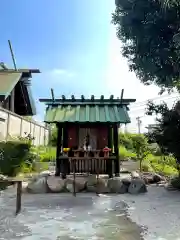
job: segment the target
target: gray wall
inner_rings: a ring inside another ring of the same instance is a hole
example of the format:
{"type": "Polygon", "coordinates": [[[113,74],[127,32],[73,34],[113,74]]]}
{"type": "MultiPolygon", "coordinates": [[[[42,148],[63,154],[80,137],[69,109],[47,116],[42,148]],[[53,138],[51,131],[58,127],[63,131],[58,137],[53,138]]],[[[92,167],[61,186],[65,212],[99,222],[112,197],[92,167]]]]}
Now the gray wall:
{"type": "Polygon", "coordinates": [[[34,145],[47,145],[49,137],[49,131],[47,127],[45,127],[44,123],[37,122],[33,120],[28,120],[20,116],[0,107],[0,141],[5,141],[13,137],[17,137],[22,136],[20,137],[25,137],[25,131],[27,134],[31,133],[31,135],[36,138],[33,142],[34,145]]]}

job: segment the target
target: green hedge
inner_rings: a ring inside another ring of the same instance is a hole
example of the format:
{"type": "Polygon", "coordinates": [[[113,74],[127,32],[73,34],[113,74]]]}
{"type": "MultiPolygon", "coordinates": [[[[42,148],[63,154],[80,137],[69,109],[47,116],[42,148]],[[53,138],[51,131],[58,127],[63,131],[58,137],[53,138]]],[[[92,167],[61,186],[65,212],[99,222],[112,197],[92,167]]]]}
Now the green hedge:
{"type": "Polygon", "coordinates": [[[30,147],[31,147],[30,143],[27,141],[9,141],[7,142],[0,142],[0,173],[4,175],[11,176],[11,177],[15,176],[21,171],[23,167],[31,165],[29,162],[30,147]]]}

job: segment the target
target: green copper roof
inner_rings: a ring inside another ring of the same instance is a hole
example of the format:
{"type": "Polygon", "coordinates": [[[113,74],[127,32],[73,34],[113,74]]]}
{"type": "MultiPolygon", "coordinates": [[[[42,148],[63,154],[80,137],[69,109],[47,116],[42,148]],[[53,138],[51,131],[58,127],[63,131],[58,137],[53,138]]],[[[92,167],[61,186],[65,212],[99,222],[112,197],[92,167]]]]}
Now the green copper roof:
{"type": "Polygon", "coordinates": [[[109,122],[110,123],[130,123],[130,119],[125,106],[113,104],[114,105],[105,105],[107,104],[99,105],[87,105],[81,104],[83,105],[54,105],[48,106],[45,117],[45,122],[51,123],[56,122],[65,123],[63,122],[68,122],[89,123],[94,123],[98,122],[103,123],[109,122]]]}

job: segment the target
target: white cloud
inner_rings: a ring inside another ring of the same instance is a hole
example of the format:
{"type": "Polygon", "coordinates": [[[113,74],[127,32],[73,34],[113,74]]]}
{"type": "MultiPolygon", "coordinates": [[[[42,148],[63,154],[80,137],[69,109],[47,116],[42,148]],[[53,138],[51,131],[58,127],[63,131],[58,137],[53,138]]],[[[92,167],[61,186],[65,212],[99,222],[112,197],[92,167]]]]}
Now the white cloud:
{"type": "Polygon", "coordinates": [[[59,69],[58,68],[51,70],[50,73],[52,76],[57,77],[61,76],[71,78],[75,76],[75,73],[72,72],[64,69],[59,69]]]}

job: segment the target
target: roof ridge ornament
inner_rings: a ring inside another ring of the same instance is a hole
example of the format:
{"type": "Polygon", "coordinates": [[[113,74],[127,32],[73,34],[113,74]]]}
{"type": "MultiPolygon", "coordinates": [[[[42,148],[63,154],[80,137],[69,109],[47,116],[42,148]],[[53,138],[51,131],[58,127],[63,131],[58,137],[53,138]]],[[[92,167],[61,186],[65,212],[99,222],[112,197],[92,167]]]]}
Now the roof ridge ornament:
{"type": "Polygon", "coordinates": [[[102,102],[104,99],[104,95],[100,95],[102,96],[100,98],[102,102]]]}
{"type": "Polygon", "coordinates": [[[124,89],[122,89],[121,92],[120,104],[122,105],[123,98],[124,94],[124,89]]]}
{"type": "Polygon", "coordinates": [[[71,96],[72,101],[76,101],[75,97],[76,96],[72,95],[71,96]]]}
{"type": "Polygon", "coordinates": [[[85,99],[84,95],[81,95],[81,101],[84,101],[85,99]]]}
{"type": "Polygon", "coordinates": [[[54,95],[54,91],[52,87],[51,89],[51,95],[53,103],[55,100],[54,95]]]}
{"type": "Polygon", "coordinates": [[[91,101],[94,101],[95,99],[94,95],[91,95],[91,101]]]}
{"type": "Polygon", "coordinates": [[[111,95],[110,98],[110,100],[113,100],[114,99],[114,95],[111,95]]]}

